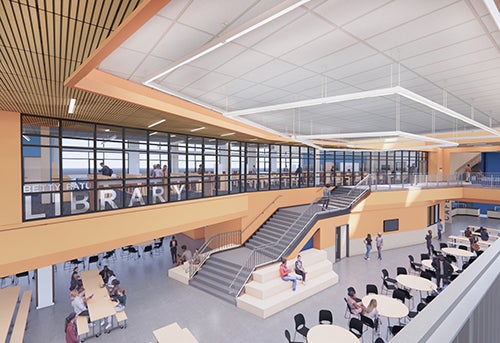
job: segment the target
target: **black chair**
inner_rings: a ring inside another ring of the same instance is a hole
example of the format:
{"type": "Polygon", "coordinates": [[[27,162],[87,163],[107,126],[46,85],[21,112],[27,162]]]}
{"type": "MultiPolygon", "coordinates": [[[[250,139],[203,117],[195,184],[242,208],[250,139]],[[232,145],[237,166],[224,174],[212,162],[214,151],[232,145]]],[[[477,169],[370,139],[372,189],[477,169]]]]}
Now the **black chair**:
{"type": "Polygon", "coordinates": [[[97,255],[93,255],[89,257],[88,262],[87,268],[90,269],[90,265],[93,263],[95,263],[99,265],[100,264],[99,261],[99,256],[97,255]]]}
{"type": "Polygon", "coordinates": [[[422,262],[422,260],[426,260],[430,259],[430,257],[428,253],[421,253],[420,256],[422,262]]]}
{"type": "Polygon", "coordinates": [[[477,250],[476,252],[476,256],[478,257],[485,251],[481,250],[477,250]]]}
{"type": "Polygon", "coordinates": [[[285,336],[288,342],[289,343],[302,343],[297,341],[293,341],[291,340],[291,336],[289,331],[285,329],[285,336]]]}
{"type": "Polygon", "coordinates": [[[391,336],[394,336],[401,331],[404,327],[404,325],[395,325],[393,326],[389,326],[387,332],[388,334],[389,332],[393,335],[391,336]]]}
{"type": "Polygon", "coordinates": [[[349,331],[354,334],[357,338],[361,338],[363,334],[363,322],[359,319],[354,317],[350,319],[349,326],[349,331]]]}
{"type": "Polygon", "coordinates": [[[408,273],[405,267],[397,267],[397,275],[407,275],[408,273]]]}
{"type": "Polygon", "coordinates": [[[457,263],[457,258],[455,256],[451,255],[448,255],[444,258],[450,263],[457,263]]]}
{"type": "Polygon", "coordinates": [[[134,247],[132,246],[130,247],[129,247],[127,251],[128,251],[128,259],[134,257],[134,259],[136,259],[140,257],[139,251],[134,247]]]}
{"type": "Polygon", "coordinates": [[[420,273],[420,277],[427,279],[431,281],[432,281],[432,277],[433,277],[432,273],[428,271],[423,271],[420,273]]]}
{"type": "Polygon", "coordinates": [[[432,253],[434,256],[438,256],[441,255],[441,252],[436,250],[435,249],[433,245],[431,245],[431,249],[432,253]]]}
{"type": "Polygon", "coordinates": [[[396,285],[397,281],[394,279],[390,278],[387,270],[386,269],[382,269],[382,279],[383,281],[381,289],[382,293],[383,292],[385,288],[386,292],[386,294],[388,294],[390,290],[391,291],[395,290],[397,288],[396,285]]]}
{"type": "Polygon", "coordinates": [[[306,325],[305,318],[303,314],[301,313],[294,315],[295,327],[295,331],[294,340],[297,333],[301,334],[306,340],[307,338],[307,334],[309,330],[309,329],[306,325]]]}
{"type": "Polygon", "coordinates": [[[448,244],[446,243],[439,243],[440,245],[440,249],[447,248],[448,246],[448,244]]]}
{"type": "Polygon", "coordinates": [[[148,253],[148,252],[152,255],[153,246],[152,245],[148,245],[144,247],[143,252],[144,253],[148,253]]]}
{"type": "Polygon", "coordinates": [[[361,314],[360,318],[364,325],[368,326],[367,327],[372,329],[372,340],[373,342],[375,332],[376,332],[378,326],[376,326],[374,321],[370,318],[366,316],[362,315],[361,314]]]}
{"type": "Polygon", "coordinates": [[[117,259],[115,250],[109,250],[111,251],[107,251],[103,257],[103,261],[104,259],[108,261],[111,259],[112,259],[116,261],[117,259]]]}
{"type": "Polygon", "coordinates": [[[15,279],[15,284],[17,285],[19,282],[19,278],[24,277],[26,277],[28,281],[28,284],[30,284],[30,280],[29,273],[28,271],[23,271],[25,272],[22,272],[15,274],[16,278],[15,279]]]}
{"type": "Polygon", "coordinates": [[[369,294],[378,294],[378,289],[376,285],[372,284],[367,284],[366,287],[366,292],[367,296],[369,294]]]}
{"type": "Polygon", "coordinates": [[[400,289],[395,289],[392,294],[392,298],[397,299],[404,303],[405,303],[406,299],[406,294],[404,290],[400,289]]]}
{"type": "Polygon", "coordinates": [[[410,261],[410,266],[413,271],[417,274],[421,272],[422,270],[422,264],[418,263],[414,261],[414,257],[412,255],[408,255],[408,257],[410,261]]]}
{"type": "Polygon", "coordinates": [[[428,305],[422,302],[417,305],[416,311],[410,311],[408,315],[409,318],[412,319],[421,311],[428,305]]]}
{"type": "Polygon", "coordinates": [[[468,251],[468,247],[464,245],[459,245],[458,248],[459,249],[463,250],[468,251]]]}
{"type": "Polygon", "coordinates": [[[375,341],[374,343],[385,343],[385,341],[380,337],[378,337],[375,341]]]}
{"type": "Polygon", "coordinates": [[[328,324],[332,325],[333,323],[333,314],[330,310],[322,309],[319,312],[319,324],[328,324]]]}
{"type": "Polygon", "coordinates": [[[127,246],[125,246],[121,248],[121,257],[123,257],[127,252],[128,254],[129,249],[133,246],[129,245],[127,246]]]}
{"type": "Polygon", "coordinates": [[[156,255],[158,255],[162,253],[163,249],[163,238],[161,238],[160,241],[155,243],[153,247],[153,253],[156,255]]]}

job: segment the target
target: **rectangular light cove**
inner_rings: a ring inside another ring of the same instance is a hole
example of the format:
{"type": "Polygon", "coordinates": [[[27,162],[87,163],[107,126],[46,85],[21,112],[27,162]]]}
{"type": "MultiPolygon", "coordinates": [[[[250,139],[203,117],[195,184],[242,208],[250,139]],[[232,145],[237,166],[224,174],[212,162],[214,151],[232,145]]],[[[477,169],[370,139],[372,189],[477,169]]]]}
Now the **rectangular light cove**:
{"type": "Polygon", "coordinates": [[[76,99],[75,98],[71,98],[69,103],[68,112],[69,114],[73,114],[74,112],[76,101],[76,99]]]}
{"type": "Polygon", "coordinates": [[[150,128],[160,124],[166,121],[166,119],[161,119],[163,120],[160,120],[148,126],[148,128],[150,128]]]}

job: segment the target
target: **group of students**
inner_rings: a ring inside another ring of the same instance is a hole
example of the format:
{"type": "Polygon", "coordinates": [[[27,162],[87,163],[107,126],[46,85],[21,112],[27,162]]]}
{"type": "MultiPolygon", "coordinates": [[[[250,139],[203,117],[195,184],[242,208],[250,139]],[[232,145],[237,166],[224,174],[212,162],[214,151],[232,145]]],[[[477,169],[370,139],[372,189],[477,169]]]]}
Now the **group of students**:
{"type": "MultiPolygon", "coordinates": [[[[93,297],[93,293],[87,296],[78,272],[78,267],[75,267],[72,274],[70,282],[70,298],[73,309],[72,313],[66,317],[65,322],[66,343],[80,343],[77,332],[75,323],[77,316],[86,316],[90,327],[94,325],[90,320],[89,313],[87,306],[87,301],[93,297]]],[[[126,305],[127,296],[125,289],[120,287],[120,283],[113,271],[106,266],[99,273],[103,280],[103,284],[102,287],[107,287],[110,299],[116,303],[115,308],[116,312],[123,311],[126,305]]],[[[101,320],[100,325],[102,326],[106,325],[105,330],[109,330],[112,325],[112,317],[110,316],[105,319],[101,320]]]]}
{"type": "Polygon", "coordinates": [[[346,301],[348,306],[351,313],[365,316],[369,318],[373,321],[375,329],[378,335],[380,334],[379,327],[381,321],[377,307],[377,300],[374,298],[370,300],[368,306],[365,306],[362,301],[362,300],[357,297],[355,289],[352,287],[347,288],[347,294],[346,301]]]}
{"type": "Polygon", "coordinates": [[[290,275],[290,271],[287,265],[287,259],[282,257],[281,264],[279,270],[280,276],[283,281],[293,281],[292,291],[296,290],[297,281],[301,279],[304,286],[306,283],[306,276],[307,272],[305,270],[301,259],[301,255],[298,255],[295,262],[295,266],[294,270],[296,275],[290,275]]]}

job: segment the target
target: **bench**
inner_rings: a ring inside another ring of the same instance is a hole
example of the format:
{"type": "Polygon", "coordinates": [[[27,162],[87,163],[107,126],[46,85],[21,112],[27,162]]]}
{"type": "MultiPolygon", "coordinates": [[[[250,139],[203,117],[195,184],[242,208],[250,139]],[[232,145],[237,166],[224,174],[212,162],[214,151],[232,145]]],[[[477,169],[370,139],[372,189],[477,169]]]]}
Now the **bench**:
{"type": "MultiPolygon", "coordinates": [[[[279,267],[280,263],[275,263],[264,267],[254,271],[252,281],[246,284],[244,294],[237,298],[237,307],[256,315],[262,318],[266,318],[309,297],[322,291],[330,287],[338,282],[338,276],[332,269],[332,264],[327,258],[326,251],[314,249],[308,249],[300,253],[307,275],[306,279],[307,283],[304,286],[299,280],[295,292],[291,291],[292,286],[292,282],[286,282],[281,279],[279,273],[279,267]]],[[[293,271],[295,259],[291,259],[287,263],[288,267],[293,271]]]]}
{"type": "Polygon", "coordinates": [[[89,332],[89,328],[88,321],[86,316],[77,316],[76,319],[76,324],[78,336],[80,339],[80,336],[87,335],[89,332]]]}
{"type": "Polygon", "coordinates": [[[26,329],[27,319],[30,307],[32,292],[32,290],[24,291],[20,302],[15,322],[10,341],[12,343],[22,343],[23,341],[25,329],[26,329]]]}
{"type": "Polygon", "coordinates": [[[122,327],[122,329],[127,327],[127,319],[128,319],[124,310],[120,311],[115,313],[117,314],[115,316],[118,324],[121,329],[122,327]],[[122,322],[123,322],[123,324],[119,324],[122,322]]]}

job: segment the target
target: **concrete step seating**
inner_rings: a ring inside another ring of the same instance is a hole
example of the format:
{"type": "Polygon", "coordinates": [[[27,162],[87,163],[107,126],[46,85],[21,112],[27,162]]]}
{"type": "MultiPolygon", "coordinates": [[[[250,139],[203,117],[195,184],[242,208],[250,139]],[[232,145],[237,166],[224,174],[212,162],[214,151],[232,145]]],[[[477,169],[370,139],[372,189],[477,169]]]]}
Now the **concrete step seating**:
{"type": "MultiPolygon", "coordinates": [[[[298,281],[296,292],[292,292],[292,282],[286,282],[282,280],[279,275],[279,267],[280,263],[275,263],[271,265],[261,268],[253,273],[253,280],[246,285],[244,294],[237,298],[237,307],[245,310],[262,318],[266,318],[282,310],[330,287],[338,282],[338,275],[332,269],[332,264],[327,258],[326,251],[314,249],[309,249],[301,252],[302,260],[305,268],[307,272],[306,285],[302,285],[301,281],[298,281]]],[[[289,268],[293,271],[294,267],[295,259],[291,259],[287,263],[289,268]]]]}
{"type": "Polygon", "coordinates": [[[153,333],[159,343],[170,342],[195,343],[198,343],[198,341],[187,328],[181,328],[175,321],[174,323],[153,331],[153,333]]]}

